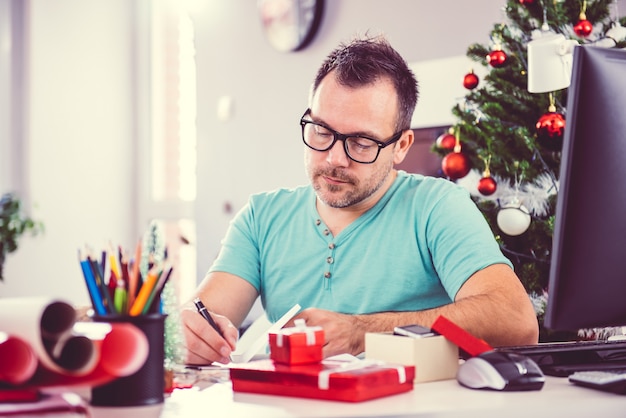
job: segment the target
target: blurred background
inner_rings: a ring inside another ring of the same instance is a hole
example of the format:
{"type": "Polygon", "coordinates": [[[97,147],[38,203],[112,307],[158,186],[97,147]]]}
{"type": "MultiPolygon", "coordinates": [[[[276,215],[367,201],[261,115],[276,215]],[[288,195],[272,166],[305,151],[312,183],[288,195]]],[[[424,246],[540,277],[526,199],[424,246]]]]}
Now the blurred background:
{"type": "MultiPolygon", "coordinates": [[[[421,95],[413,126],[421,135],[404,170],[430,173],[437,170],[440,161],[429,150],[433,140],[454,121],[450,110],[465,92],[461,83],[471,64],[464,55],[470,42],[488,43],[491,29],[504,19],[503,0],[476,0],[470,3],[448,0],[326,0],[320,24],[310,43],[298,51],[280,51],[271,44],[264,31],[259,4],[253,0],[186,0],[0,0],[0,194],[11,192],[20,197],[26,213],[44,224],[45,232],[34,237],[24,235],[17,250],[6,257],[0,297],[49,295],[83,305],[89,302],[76,253],[87,244],[98,251],[114,244],[133,252],[136,244],[155,224],[166,243],[170,259],[175,263],[175,281],[180,299],[186,299],[218,253],[221,240],[233,215],[244,205],[250,193],[306,183],[298,121],[307,106],[309,86],[321,61],[337,44],[361,33],[384,34],[411,65],[420,81],[421,95]]],[[[621,9],[626,11],[626,0],[620,0],[621,9]]]]}

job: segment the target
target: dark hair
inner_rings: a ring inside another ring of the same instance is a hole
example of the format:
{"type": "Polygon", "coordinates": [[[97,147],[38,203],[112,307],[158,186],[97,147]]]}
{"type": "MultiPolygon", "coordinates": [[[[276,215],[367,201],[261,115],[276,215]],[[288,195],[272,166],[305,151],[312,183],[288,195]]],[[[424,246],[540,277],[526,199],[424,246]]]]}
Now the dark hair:
{"type": "Polygon", "coordinates": [[[418,97],[418,85],[417,80],[405,61],[383,36],[356,38],[347,44],[343,43],[330,53],[319,69],[312,85],[311,96],[315,93],[321,82],[329,73],[334,71],[338,82],[343,85],[353,88],[374,83],[385,76],[393,82],[398,98],[398,118],[396,122],[396,131],[410,129],[411,120],[418,97]]]}

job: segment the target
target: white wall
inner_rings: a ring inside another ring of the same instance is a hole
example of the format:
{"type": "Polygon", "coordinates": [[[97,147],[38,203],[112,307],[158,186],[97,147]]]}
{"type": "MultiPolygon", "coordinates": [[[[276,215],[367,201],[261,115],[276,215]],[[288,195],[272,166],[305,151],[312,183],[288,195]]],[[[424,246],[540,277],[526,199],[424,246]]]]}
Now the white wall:
{"type": "Polygon", "coordinates": [[[38,238],[24,238],[18,251],[9,255],[5,268],[5,282],[0,284],[0,296],[47,295],[84,303],[89,301],[77,259],[77,249],[88,243],[99,250],[108,242],[135,244],[137,237],[132,227],[133,209],[132,183],[134,174],[133,129],[132,39],[131,2],[124,0],[32,0],[26,3],[27,63],[27,142],[26,147],[28,194],[35,207],[31,215],[45,223],[46,233],[38,238]]]}
{"type": "MultiPolygon", "coordinates": [[[[77,261],[76,249],[87,243],[99,249],[109,241],[132,246],[143,229],[137,225],[137,203],[133,185],[138,176],[134,164],[135,124],[133,102],[146,97],[134,98],[133,36],[135,7],[142,0],[27,0],[27,85],[25,164],[28,195],[36,206],[32,215],[46,223],[45,236],[23,239],[19,251],[10,255],[5,266],[7,279],[0,286],[0,296],[43,295],[66,298],[79,304],[89,301],[77,261]]],[[[302,164],[302,146],[297,122],[307,104],[308,87],[320,62],[334,46],[360,32],[384,33],[409,62],[463,55],[470,42],[486,42],[492,25],[501,18],[500,6],[504,0],[477,0],[471,4],[475,16],[470,18],[457,1],[403,0],[327,0],[321,30],[310,46],[301,52],[287,54],[274,51],[263,38],[255,0],[199,1],[194,19],[197,24],[199,193],[196,208],[198,228],[198,272],[201,277],[219,249],[219,242],[232,215],[223,208],[228,204],[238,211],[252,192],[300,184],[306,181],[302,164]],[[225,95],[234,100],[234,115],[226,122],[217,120],[217,103],[225,95]]]]}
{"type": "MultiPolygon", "coordinates": [[[[135,56],[133,31],[146,29],[135,25],[135,8],[140,0],[24,0],[27,10],[27,74],[25,167],[26,190],[36,207],[32,215],[46,223],[46,235],[22,240],[20,249],[6,260],[6,281],[0,284],[0,296],[47,295],[86,304],[88,298],[77,261],[76,249],[87,243],[99,248],[109,241],[132,246],[143,229],[137,225],[136,169],[134,152],[137,140],[134,102],[147,99],[135,96],[135,56]]],[[[384,32],[410,63],[463,55],[471,42],[487,43],[490,29],[501,21],[503,0],[476,0],[466,5],[454,0],[328,0],[320,33],[306,50],[289,54],[274,52],[262,36],[254,0],[206,0],[197,2],[198,106],[199,191],[196,212],[198,223],[198,271],[201,276],[219,250],[219,242],[232,215],[223,209],[227,202],[237,211],[251,192],[305,183],[298,120],[307,105],[308,87],[321,60],[337,43],[360,31],[384,32]],[[222,96],[232,96],[235,111],[229,121],[217,119],[217,103],[222,96]]],[[[626,12],[626,0],[621,0],[622,13],[626,12]]],[[[462,76],[468,68],[458,68],[462,76]]]]}
{"type": "MultiPolygon", "coordinates": [[[[197,26],[198,96],[199,186],[196,210],[198,226],[198,272],[201,276],[218,252],[221,239],[232,215],[224,210],[225,205],[238,210],[245,202],[250,193],[280,187],[295,186],[306,182],[298,121],[306,107],[309,86],[321,61],[339,42],[349,40],[354,34],[371,33],[384,33],[395,47],[413,67],[430,71],[423,81],[442,84],[442,98],[451,102],[418,103],[415,117],[420,117],[421,106],[440,109],[452,109],[456,91],[446,84],[460,82],[469,69],[454,57],[464,56],[469,45],[475,43],[489,44],[489,33],[506,18],[502,9],[506,0],[477,0],[470,2],[455,0],[328,0],[320,31],[309,47],[301,51],[287,54],[274,51],[263,37],[256,8],[247,0],[208,2],[194,15],[197,26]],[[234,115],[226,122],[217,119],[218,100],[225,96],[232,97],[234,104],[234,115]],[[436,65],[449,63],[459,68],[446,68],[437,79],[430,70],[434,60],[436,65]],[[459,75],[457,80],[451,79],[454,70],[459,75]]],[[[422,86],[425,100],[437,100],[437,88],[431,85],[422,86]]],[[[626,0],[619,0],[619,15],[626,15],[626,0]]],[[[439,123],[446,120],[424,111],[423,115],[439,123]]],[[[420,121],[414,119],[415,126],[423,127],[420,121]]]]}
{"type": "MultiPolygon", "coordinates": [[[[474,42],[487,43],[492,26],[501,21],[503,0],[478,0],[461,9],[460,1],[450,0],[433,1],[427,0],[328,0],[320,31],[308,48],[294,53],[281,53],[273,50],[264,38],[256,9],[248,1],[237,0],[225,2],[213,2],[198,10],[195,19],[197,26],[198,93],[199,187],[196,210],[198,223],[198,273],[202,275],[219,250],[219,242],[232,215],[223,210],[227,203],[237,210],[245,203],[249,193],[285,186],[293,186],[307,182],[303,166],[303,151],[298,122],[306,107],[309,86],[321,61],[339,42],[348,40],[359,32],[384,33],[408,62],[415,62],[464,55],[469,44],[474,42]],[[232,97],[234,110],[231,120],[220,121],[217,116],[218,100],[224,96],[232,97]]],[[[463,65],[458,68],[458,85],[469,68],[463,65]]]]}

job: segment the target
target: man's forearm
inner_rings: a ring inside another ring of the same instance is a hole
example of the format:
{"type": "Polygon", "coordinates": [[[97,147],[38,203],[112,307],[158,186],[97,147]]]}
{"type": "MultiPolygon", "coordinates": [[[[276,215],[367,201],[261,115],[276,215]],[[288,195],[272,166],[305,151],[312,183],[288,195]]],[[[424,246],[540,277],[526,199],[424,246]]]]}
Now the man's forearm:
{"type": "Polygon", "coordinates": [[[440,307],[421,311],[407,312],[389,312],[359,315],[355,316],[357,328],[362,334],[358,337],[363,343],[362,348],[364,352],[364,337],[366,332],[391,332],[395,326],[417,324],[430,327],[440,315],[445,317],[473,335],[486,341],[493,346],[533,344],[537,342],[537,338],[533,324],[528,321],[526,316],[517,309],[497,306],[485,295],[477,295],[440,307]]]}

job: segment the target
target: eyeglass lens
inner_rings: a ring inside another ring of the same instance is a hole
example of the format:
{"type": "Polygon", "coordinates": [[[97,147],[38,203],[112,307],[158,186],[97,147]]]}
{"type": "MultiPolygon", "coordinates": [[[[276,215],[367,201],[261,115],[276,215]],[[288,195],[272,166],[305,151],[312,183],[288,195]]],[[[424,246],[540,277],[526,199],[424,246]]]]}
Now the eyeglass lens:
{"type": "Polygon", "coordinates": [[[343,140],[345,143],[344,147],[350,157],[356,161],[366,163],[373,162],[377,157],[379,150],[379,146],[375,141],[365,138],[356,136],[344,137],[320,125],[309,122],[303,125],[303,138],[306,144],[312,148],[319,151],[326,151],[332,146],[336,135],[338,140],[343,140]]]}

